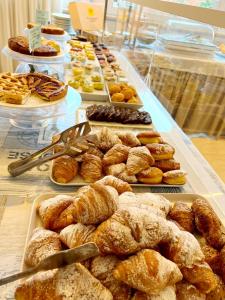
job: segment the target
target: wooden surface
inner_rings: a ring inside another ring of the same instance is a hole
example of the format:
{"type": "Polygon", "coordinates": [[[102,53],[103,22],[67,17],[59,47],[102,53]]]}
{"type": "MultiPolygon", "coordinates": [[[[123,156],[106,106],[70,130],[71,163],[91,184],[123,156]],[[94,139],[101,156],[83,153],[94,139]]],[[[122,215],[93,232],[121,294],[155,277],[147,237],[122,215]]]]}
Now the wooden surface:
{"type": "Polygon", "coordinates": [[[191,140],[201,153],[206,159],[225,183],[225,139],[218,139],[218,140],[203,138],[192,138],[191,140]]]}

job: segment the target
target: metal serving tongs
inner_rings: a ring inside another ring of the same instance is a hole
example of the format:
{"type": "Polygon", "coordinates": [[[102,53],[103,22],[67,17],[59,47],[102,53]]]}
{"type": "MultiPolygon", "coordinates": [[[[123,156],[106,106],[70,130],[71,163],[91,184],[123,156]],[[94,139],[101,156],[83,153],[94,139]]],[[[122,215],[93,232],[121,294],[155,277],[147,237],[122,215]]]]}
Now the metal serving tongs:
{"type": "Polygon", "coordinates": [[[60,134],[58,139],[50,145],[34,153],[28,157],[24,159],[18,160],[8,165],[8,171],[11,175],[15,177],[22,174],[27,171],[48,161],[52,160],[61,156],[66,155],[73,157],[81,154],[89,149],[89,147],[95,145],[97,139],[96,135],[87,135],[92,130],[88,122],[83,122],[67,129],[60,134]],[[48,152],[55,147],[58,143],[64,143],[64,149],[58,152],[44,156],[42,155],[48,152]]]}
{"type": "Polygon", "coordinates": [[[32,275],[40,271],[45,271],[63,267],[67,265],[69,265],[76,262],[81,262],[92,257],[99,255],[99,250],[95,243],[91,242],[80,246],[79,247],[67,250],[61,251],[46,258],[41,261],[36,267],[30,268],[25,271],[0,279],[0,286],[1,286],[10,282],[12,282],[29,275],[32,275]]]}

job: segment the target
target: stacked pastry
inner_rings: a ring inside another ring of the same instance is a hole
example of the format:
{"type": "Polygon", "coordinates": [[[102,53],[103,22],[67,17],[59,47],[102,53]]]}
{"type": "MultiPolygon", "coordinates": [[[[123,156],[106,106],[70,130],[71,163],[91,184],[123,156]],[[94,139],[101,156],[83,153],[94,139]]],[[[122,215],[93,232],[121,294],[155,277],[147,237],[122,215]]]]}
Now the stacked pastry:
{"type": "Polygon", "coordinates": [[[78,174],[87,182],[94,182],[105,175],[112,175],[129,183],[159,184],[161,183],[181,185],[186,182],[185,176],[185,172],[180,170],[180,164],[173,159],[175,149],[161,139],[159,133],[152,131],[148,131],[141,133],[136,136],[130,132],[117,134],[106,127],[97,132],[98,139],[95,147],[91,147],[82,157],[72,159],[66,156],[55,161],[52,174],[55,181],[62,183],[66,183],[74,179],[78,174]]]}
{"type": "Polygon", "coordinates": [[[138,194],[133,193],[129,184],[111,176],[107,176],[92,185],[80,188],[74,196],[59,195],[40,203],[38,211],[43,227],[35,230],[26,250],[25,261],[28,266],[36,266],[42,259],[59,251],[64,247],[73,248],[90,241],[95,242],[99,248],[101,255],[80,264],[76,263],[66,267],[45,272],[41,272],[31,277],[17,287],[15,295],[16,299],[24,300],[49,299],[85,299],[149,300],[173,300],[212,299],[217,300],[225,298],[224,271],[225,260],[224,256],[225,242],[222,225],[211,208],[205,200],[196,199],[190,209],[185,203],[177,203],[173,206],[167,199],[162,196],[150,193],[138,194]],[[200,244],[192,233],[197,232],[205,242],[200,244]]]}

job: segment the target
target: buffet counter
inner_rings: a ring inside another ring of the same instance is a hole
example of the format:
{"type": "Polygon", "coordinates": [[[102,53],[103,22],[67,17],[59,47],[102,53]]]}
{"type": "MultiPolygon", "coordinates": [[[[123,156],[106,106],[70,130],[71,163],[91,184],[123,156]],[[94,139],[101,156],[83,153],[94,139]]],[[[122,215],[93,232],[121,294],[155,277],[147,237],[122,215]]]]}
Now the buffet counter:
{"type": "MultiPolygon", "coordinates": [[[[0,264],[0,278],[14,273],[20,270],[29,222],[32,203],[35,197],[41,193],[55,192],[66,193],[74,191],[75,187],[62,187],[54,185],[49,178],[49,173],[50,163],[47,163],[38,168],[32,170],[17,178],[13,178],[8,175],[7,168],[8,164],[14,160],[21,158],[50,143],[52,135],[72,125],[73,120],[60,118],[41,130],[32,129],[28,130],[20,129],[13,127],[3,119],[0,119],[0,137],[1,157],[0,180],[0,238],[1,242],[0,255],[1,259],[0,264]]],[[[174,146],[176,150],[176,156],[182,167],[188,173],[186,185],[180,188],[162,187],[157,187],[145,188],[140,187],[136,188],[137,193],[143,191],[162,193],[194,193],[204,195],[211,203],[216,212],[225,211],[225,188],[224,184],[182,131],[154,95],[146,86],[140,77],[123,54],[118,52],[113,52],[122,68],[126,73],[128,79],[136,88],[140,97],[144,104],[144,109],[150,113],[154,126],[168,142],[174,146]]],[[[13,290],[16,282],[0,288],[0,299],[13,299],[13,290]]],[[[75,115],[75,122],[80,122],[79,109],[75,115]]],[[[82,102],[81,109],[93,103],[89,101],[87,102],[82,102]]]]}

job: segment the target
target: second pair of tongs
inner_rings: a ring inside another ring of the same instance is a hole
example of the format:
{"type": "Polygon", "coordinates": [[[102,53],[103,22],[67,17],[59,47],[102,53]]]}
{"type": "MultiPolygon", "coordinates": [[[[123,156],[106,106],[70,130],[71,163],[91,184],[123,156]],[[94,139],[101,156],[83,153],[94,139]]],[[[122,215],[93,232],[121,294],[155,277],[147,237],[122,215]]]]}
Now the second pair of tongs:
{"type": "Polygon", "coordinates": [[[97,139],[96,135],[88,135],[91,130],[90,126],[88,122],[84,122],[71,127],[64,131],[60,134],[58,139],[50,145],[34,153],[26,158],[16,161],[8,165],[8,170],[11,175],[15,177],[22,174],[27,171],[46,162],[57,158],[61,156],[66,155],[73,157],[79,155],[88,150],[90,146],[95,144],[97,139]],[[63,150],[56,153],[51,154],[44,156],[42,155],[53,149],[56,145],[62,143],[64,144],[63,150]]]}

